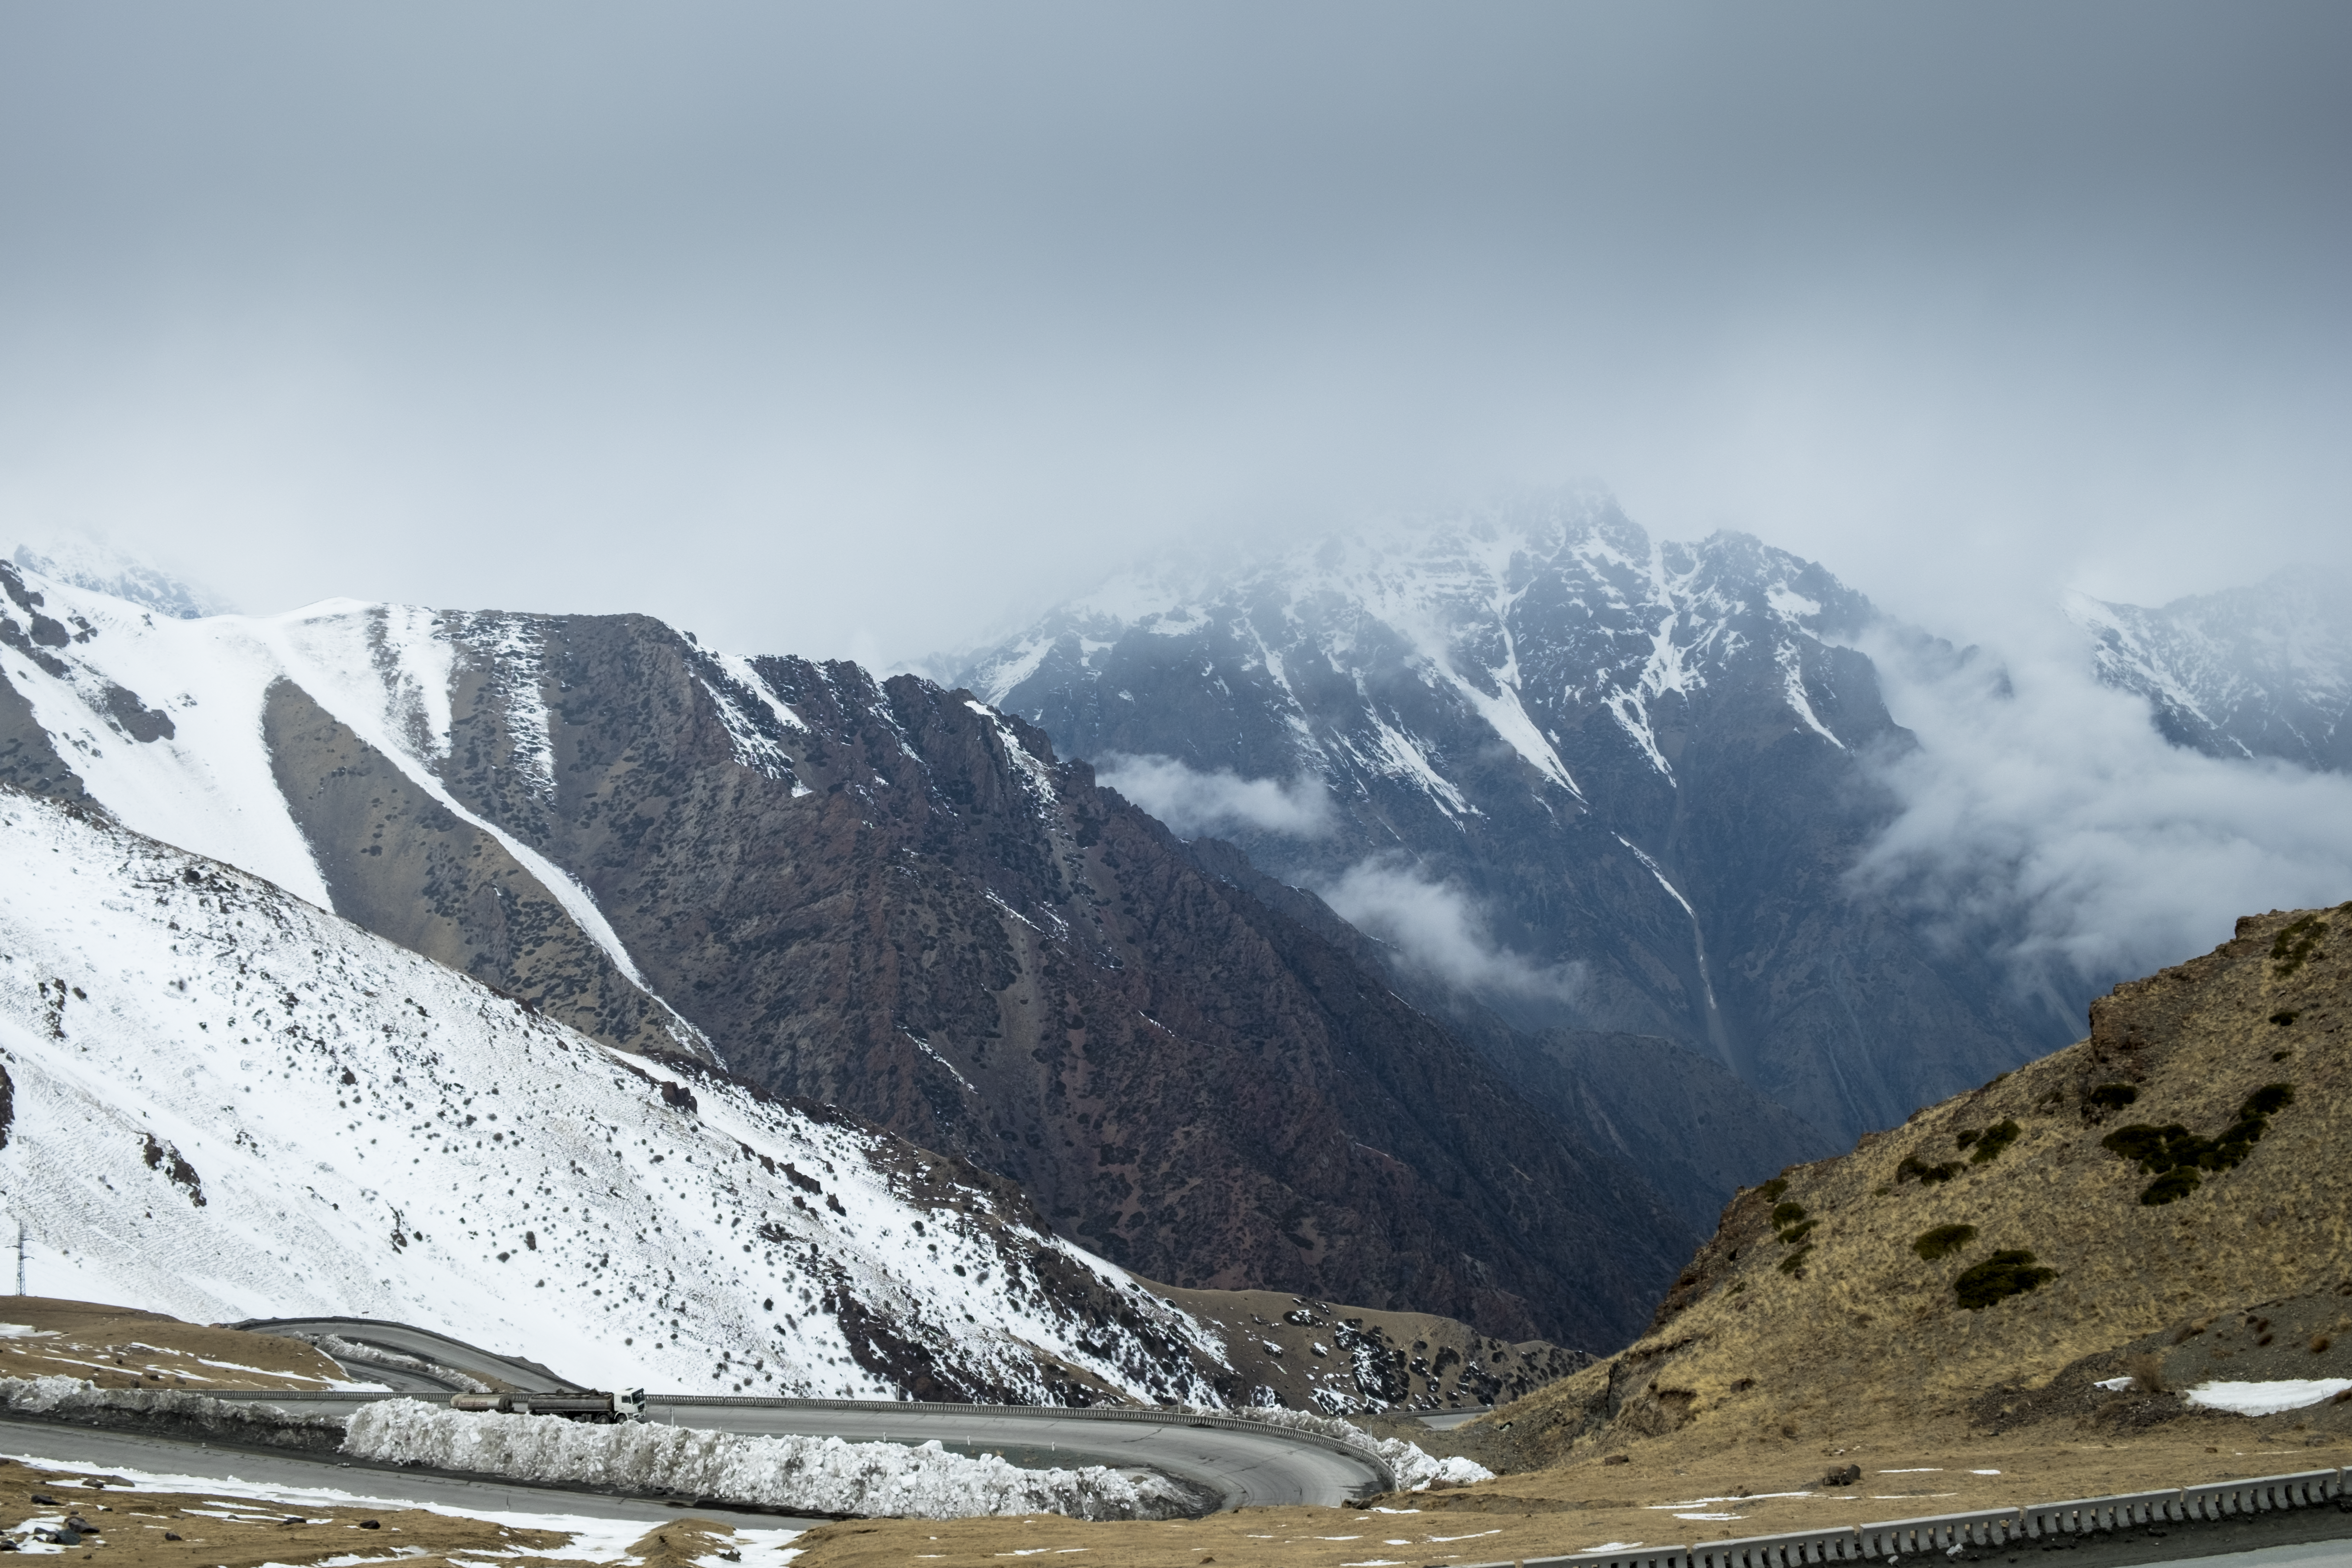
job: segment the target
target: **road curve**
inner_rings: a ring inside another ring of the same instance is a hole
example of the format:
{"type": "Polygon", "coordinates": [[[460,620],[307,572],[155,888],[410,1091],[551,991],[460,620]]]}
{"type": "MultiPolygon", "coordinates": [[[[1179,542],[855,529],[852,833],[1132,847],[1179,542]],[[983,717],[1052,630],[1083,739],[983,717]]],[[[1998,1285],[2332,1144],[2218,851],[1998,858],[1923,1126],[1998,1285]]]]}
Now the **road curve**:
{"type": "MultiPolygon", "coordinates": [[[[936,1440],[956,1453],[992,1452],[1025,1468],[1091,1465],[1157,1470],[1198,1487],[1223,1510],[1303,1504],[1331,1506],[1394,1488],[1393,1472],[1379,1458],[1335,1440],[1240,1420],[1126,1410],[654,1396],[648,1396],[647,1419],[667,1424],[749,1435],[799,1435],[913,1444],[936,1440]]],[[[346,1415],[364,1403],[412,1394],[219,1390],[212,1396],[268,1405],[293,1415],[346,1415]]]]}
{"type": "MultiPolygon", "coordinates": [[[[649,1420],[745,1434],[802,1435],[914,1444],[935,1440],[956,1452],[991,1451],[1026,1468],[1090,1464],[1157,1470],[1200,1488],[1223,1509],[1301,1504],[1330,1506],[1395,1488],[1395,1474],[1380,1458],[1331,1438],[1233,1418],[1129,1409],[1090,1409],[667,1395],[654,1394],[648,1401],[649,1420]]],[[[408,1325],[353,1318],[253,1320],[235,1326],[263,1331],[336,1335],[356,1345],[383,1347],[521,1392],[563,1392],[580,1388],[544,1366],[408,1325]]],[[[216,1397],[247,1399],[304,1414],[345,1413],[370,1400],[402,1395],[219,1391],[216,1397]]],[[[392,1384],[383,1364],[342,1357],[354,1373],[392,1384]]]]}
{"type": "MultiPolygon", "coordinates": [[[[342,1317],[249,1320],[227,1325],[240,1330],[305,1337],[334,1335],[364,1351],[375,1347],[457,1370],[492,1386],[520,1392],[575,1393],[586,1385],[570,1383],[542,1364],[518,1357],[504,1356],[434,1331],[383,1321],[342,1317]]],[[[463,1385],[425,1370],[359,1355],[334,1357],[364,1378],[404,1392],[455,1392],[463,1385]]]]}

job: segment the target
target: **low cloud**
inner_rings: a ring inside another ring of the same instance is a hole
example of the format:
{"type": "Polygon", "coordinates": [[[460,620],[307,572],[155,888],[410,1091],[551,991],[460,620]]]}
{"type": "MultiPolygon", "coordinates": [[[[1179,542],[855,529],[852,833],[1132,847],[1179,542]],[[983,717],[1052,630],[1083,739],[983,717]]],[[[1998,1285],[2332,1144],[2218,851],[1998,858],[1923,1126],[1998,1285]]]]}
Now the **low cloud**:
{"type": "Polygon", "coordinates": [[[1097,766],[1098,782],[1115,789],[1184,838],[1244,829],[1311,839],[1328,834],[1333,826],[1328,796],[1320,783],[1306,776],[1286,783],[1269,779],[1244,779],[1231,770],[1200,771],[1166,755],[1107,755],[1097,766]]]}
{"type": "Polygon", "coordinates": [[[1487,999],[1572,1004],[1583,989],[1584,974],[1579,964],[1541,965],[1495,942],[1476,903],[1458,887],[1429,879],[1409,865],[1389,858],[1362,861],[1316,889],[1333,909],[1358,929],[1396,949],[1407,965],[1454,989],[1487,999]]]}
{"type": "Polygon", "coordinates": [[[2079,1030],[2086,998],[2112,983],[2188,959],[2229,938],[2237,915],[2339,902],[2352,897],[2352,779],[2279,763],[2217,759],[2170,745],[2154,730],[2146,702],[2097,683],[2079,637],[2058,626],[2036,629],[2007,659],[1925,660],[1894,644],[1871,647],[1893,714],[1918,736],[1922,746],[1885,769],[1904,806],[1853,873],[1859,889],[1912,907],[1948,941],[1973,945],[2004,962],[2021,993],[2041,997],[2079,1030]]]}

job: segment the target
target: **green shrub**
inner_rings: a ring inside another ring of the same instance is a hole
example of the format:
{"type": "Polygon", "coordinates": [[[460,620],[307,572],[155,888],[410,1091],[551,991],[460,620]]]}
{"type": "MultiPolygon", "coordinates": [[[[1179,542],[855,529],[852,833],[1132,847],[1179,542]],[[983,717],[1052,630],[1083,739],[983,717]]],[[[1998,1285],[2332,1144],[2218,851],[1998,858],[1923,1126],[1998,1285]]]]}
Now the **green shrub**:
{"type": "Polygon", "coordinates": [[[2153,1174],[2171,1168],[2177,1162],[2173,1150],[2192,1136],[2182,1123],[2171,1123],[2159,1126],[2137,1122],[2116,1130],[2100,1141],[2103,1146],[2120,1157],[2137,1163],[2144,1173],[2153,1174]]]}
{"type": "Polygon", "coordinates": [[[1998,1158],[2022,1132],[2020,1124],[2012,1119],[2004,1121],[1984,1131],[1977,1142],[1969,1159],[1971,1163],[1988,1163],[1998,1158]]]}
{"type": "Polygon", "coordinates": [[[1794,1245],[1801,1241],[1815,1228],[1819,1221],[1809,1219],[1780,1232],[1777,1238],[1785,1245],[1794,1245]]]}
{"type": "Polygon", "coordinates": [[[1801,1205],[1792,1201],[1780,1203],[1771,1212],[1770,1219],[1775,1227],[1782,1227],[1804,1218],[1808,1211],[1801,1205]]]}
{"type": "Polygon", "coordinates": [[[1781,1259],[1778,1266],[1780,1271],[1793,1275],[1801,1269],[1813,1247],[1811,1244],[1805,1244],[1781,1259]]]}
{"type": "Polygon", "coordinates": [[[2000,1250],[1960,1274],[1953,1282],[1958,1306],[1969,1310],[1983,1310],[2009,1297],[2033,1290],[2043,1282],[2055,1277],[2055,1269],[2035,1266],[2035,1254],[2024,1249],[2000,1250]]]}
{"type": "Polygon", "coordinates": [[[1978,1232],[1974,1226],[1964,1224],[1951,1224],[1930,1228],[1915,1240],[1912,1249],[1925,1261],[1936,1261],[1958,1250],[1976,1238],[1978,1232]]]}
{"type": "Polygon", "coordinates": [[[1963,1129],[1955,1133],[1955,1142],[1957,1146],[1964,1150],[1975,1143],[1982,1133],[1978,1130],[1963,1129]]]}
{"type": "Polygon", "coordinates": [[[1932,1185],[1947,1182],[1960,1173],[1963,1168],[1958,1163],[1948,1163],[1933,1165],[1925,1164],[1915,1156],[1906,1156],[1896,1168],[1896,1183],[1916,1180],[1924,1184],[1932,1185]]]}
{"type": "Polygon", "coordinates": [[[2137,1086],[2123,1082],[2112,1082],[2099,1085],[2087,1091],[2084,1097],[2086,1103],[2101,1110],[2119,1110],[2135,1102],[2140,1093],[2137,1086]]]}
{"type": "Polygon", "coordinates": [[[2294,1091],[2292,1085],[2285,1083],[2273,1083],[2259,1089],[2245,1101],[2239,1113],[2242,1119],[2266,1118],[2294,1102],[2294,1091]]]}
{"type": "Polygon", "coordinates": [[[2157,1206],[2171,1203],[2194,1192],[2202,1182],[2195,1167],[2179,1164],[2156,1179],[2139,1196],[2139,1204],[2148,1206],[2157,1206]]]}
{"type": "Polygon", "coordinates": [[[2326,923],[2312,916],[2305,916],[2289,924],[2277,934],[2271,951],[2274,977],[2285,978],[2299,970],[2315,949],[2328,929],[2326,923]]]}
{"type": "Polygon", "coordinates": [[[1788,1189],[1790,1183],[1786,1177],[1775,1177],[1763,1184],[1759,1190],[1767,1202],[1777,1201],[1788,1189]]]}
{"type": "MultiPolygon", "coordinates": [[[[2267,1131],[2268,1118],[2294,1101],[2293,1085],[2274,1082],[2257,1090],[2242,1105],[2237,1121],[2212,1139],[2191,1134],[2182,1124],[2133,1124],[2117,1130],[2101,1141],[2103,1145],[2119,1156],[2136,1162],[2144,1173],[2161,1177],[2178,1170],[2226,1171],[2242,1163],[2267,1131]]],[[[2186,1180],[2152,1184],[2142,1195],[2143,1204],[2171,1203],[2195,1190],[2200,1182],[2186,1180]]]]}

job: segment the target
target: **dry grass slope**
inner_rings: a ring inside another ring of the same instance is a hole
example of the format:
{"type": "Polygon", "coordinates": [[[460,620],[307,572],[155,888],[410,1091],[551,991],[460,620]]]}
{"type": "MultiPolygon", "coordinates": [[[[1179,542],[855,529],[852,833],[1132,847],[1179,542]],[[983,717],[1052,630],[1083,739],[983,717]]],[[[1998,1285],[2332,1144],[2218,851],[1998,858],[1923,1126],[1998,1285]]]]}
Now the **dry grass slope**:
{"type": "Polygon", "coordinates": [[[29,1296],[0,1301],[0,1377],[62,1376],[84,1380],[104,1388],[149,1387],[203,1393],[225,1389],[323,1389],[346,1380],[342,1368],[310,1344],[285,1337],[184,1322],[163,1314],[121,1306],[29,1296]]]}
{"type": "MultiPolygon", "coordinates": [[[[1741,1194],[1634,1346],[1501,1412],[1530,1459],[1551,1462],[1672,1436],[1677,1452],[1755,1442],[1829,1441],[1876,1430],[1963,1432],[2000,1416],[2000,1391],[2038,1389],[2078,1359],[2189,1335],[2191,1325],[2266,1302],[2344,1295],[2326,1309],[2298,1308],[2296,1321],[2352,1304],[2352,1093],[2345,1030],[2352,1016],[2352,907],[2242,919],[2233,940],[2202,958],[2120,987],[2093,1005],[2090,1037],[1863,1141],[1853,1151],[1741,1194]]],[[[2344,1375],[2324,1324],[2301,1360],[2252,1375],[2344,1375]]]]}

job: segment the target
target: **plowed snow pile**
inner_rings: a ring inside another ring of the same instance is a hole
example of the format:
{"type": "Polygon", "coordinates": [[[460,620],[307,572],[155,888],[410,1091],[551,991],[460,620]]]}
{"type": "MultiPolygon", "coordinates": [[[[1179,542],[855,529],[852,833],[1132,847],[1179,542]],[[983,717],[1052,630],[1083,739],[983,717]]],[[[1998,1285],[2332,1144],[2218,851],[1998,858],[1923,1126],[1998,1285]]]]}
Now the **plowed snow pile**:
{"type": "Polygon", "coordinates": [[[102,1389],[85,1380],[57,1376],[0,1379],[0,1413],[68,1418],[87,1425],[157,1428],[181,1434],[206,1434],[242,1443],[318,1449],[331,1448],[337,1429],[333,1421],[290,1416],[268,1406],[220,1400],[203,1394],[170,1389],[102,1389]]]}
{"type": "Polygon", "coordinates": [[[1396,1475],[1400,1490],[1423,1491],[1434,1487],[1455,1487],[1495,1479],[1495,1472],[1461,1455],[1436,1458],[1414,1444],[1402,1439],[1377,1436],[1346,1421],[1299,1411],[1276,1408],[1241,1408],[1203,1413],[1250,1420],[1291,1430],[1307,1431],[1339,1439],[1386,1461],[1396,1475]]]}
{"type": "Polygon", "coordinates": [[[796,1436],[749,1436],[637,1423],[591,1426],[555,1416],[461,1413],[410,1400],[389,1400],[365,1406],[350,1419],[343,1450],[356,1457],[392,1463],[418,1463],[529,1481],[581,1483],[638,1491],[667,1491],[709,1500],[824,1513],[934,1519],[1056,1512],[1083,1519],[1166,1519],[1183,1512],[1190,1500],[1175,1486],[1154,1476],[1139,1481],[1104,1467],[1027,1470],[993,1457],[948,1454],[936,1441],[917,1447],[796,1436]]]}

